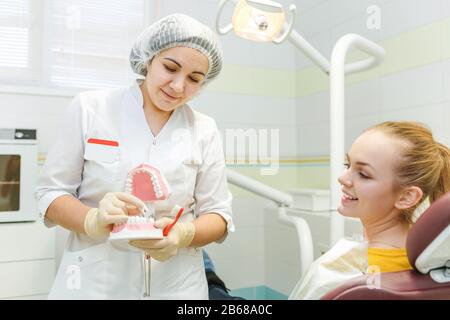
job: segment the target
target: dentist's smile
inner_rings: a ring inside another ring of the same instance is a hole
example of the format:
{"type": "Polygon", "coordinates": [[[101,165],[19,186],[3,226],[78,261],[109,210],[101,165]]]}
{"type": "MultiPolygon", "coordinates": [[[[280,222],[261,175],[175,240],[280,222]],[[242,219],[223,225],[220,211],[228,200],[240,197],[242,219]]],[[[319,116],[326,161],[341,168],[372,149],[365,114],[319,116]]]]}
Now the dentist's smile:
{"type": "Polygon", "coordinates": [[[175,101],[181,98],[179,97],[175,97],[169,94],[162,89],[161,90],[161,91],[166,98],[171,101],[175,101]]]}

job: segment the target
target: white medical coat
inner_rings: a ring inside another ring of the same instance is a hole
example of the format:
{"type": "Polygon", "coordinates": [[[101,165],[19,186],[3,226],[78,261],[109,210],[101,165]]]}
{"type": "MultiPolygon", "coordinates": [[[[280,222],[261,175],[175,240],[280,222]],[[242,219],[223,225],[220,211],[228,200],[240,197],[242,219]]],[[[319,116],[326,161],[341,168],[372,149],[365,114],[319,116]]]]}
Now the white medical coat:
{"type": "MultiPolygon", "coordinates": [[[[132,86],[118,89],[84,92],[75,97],[67,111],[55,144],[48,155],[36,189],[39,210],[47,226],[53,225],[45,216],[46,210],[53,200],[62,195],[72,195],[88,206],[95,207],[107,192],[124,191],[126,177],[129,171],[145,161],[159,168],[166,177],[172,192],[170,198],[157,206],[157,217],[168,215],[172,206],[178,204],[186,209],[179,221],[191,221],[197,216],[211,212],[219,214],[227,221],[227,232],[234,231],[231,209],[231,195],[228,190],[221,137],[214,120],[184,105],[174,110],[169,119],[156,137],[152,134],[144,115],[142,95],[137,83],[132,86]],[[118,146],[108,145],[86,146],[88,139],[98,139],[117,142],[118,146]]],[[[142,252],[134,248],[120,249],[107,241],[93,240],[85,235],[71,232],[54,284],[49,295],[49,299],[138,299],[143,296],[144,288],[142,261],[142,252]]],[[[184,248],[174,257],[165,262],[152,261],[151,282],[151,299],[208,299],[208,293],[201,251],[194,248],[184,248]]]]}

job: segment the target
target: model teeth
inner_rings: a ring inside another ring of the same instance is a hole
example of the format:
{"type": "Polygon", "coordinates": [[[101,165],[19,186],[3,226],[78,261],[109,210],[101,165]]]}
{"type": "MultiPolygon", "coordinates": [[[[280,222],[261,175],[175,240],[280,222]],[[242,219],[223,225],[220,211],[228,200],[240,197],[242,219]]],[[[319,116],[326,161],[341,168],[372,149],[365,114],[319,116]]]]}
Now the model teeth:
{"type": "Polygon", "coordinates": [[[144,180],[140,180],[144,185],[149,193],[145,193],[144,196],[154,200],[159,200],[167,198],[168,194],[170,194],[170,190],[168,186],[165,178],[160,174],[159,170],[155,169],[148,165],[146,166],[143,164],[136,168],[130,171],[125,182],[125,191],[128,193],[132,193],[137,192],[135,184],[136,182],[137,174],[145,174],[148,178],[144,180]],[[148,179],[150,177],[151,185],[149,183],[148,179]]]}
{"type": "Polygon", "coordinates": [[[149,220],[145,217],[137,216],[129,216],[128,219],[127,223],[130,224],[134,224],[147,223],[148,221],[149,220]]]}

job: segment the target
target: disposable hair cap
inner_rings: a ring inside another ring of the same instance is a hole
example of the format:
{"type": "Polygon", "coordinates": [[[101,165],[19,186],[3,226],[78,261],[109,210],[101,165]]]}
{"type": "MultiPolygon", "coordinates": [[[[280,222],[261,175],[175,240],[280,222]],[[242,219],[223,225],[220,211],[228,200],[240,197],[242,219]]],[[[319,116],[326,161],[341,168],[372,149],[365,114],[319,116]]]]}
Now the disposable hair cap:
{"type": "Polygon", "coordinates": [[[193,48],[204,54],[208,58],[209,64],[209,69],[206,75],[205,83],[217,77],[222,67],[222,50],[216,34],[210,28],[191,17],[183,14],[172,14],[157,21],[142,31],[133,46],[130,55],[130,63],[134,72],[146,77],[148,62],[158,53],[166,49],[181,46],[193,48]]]}

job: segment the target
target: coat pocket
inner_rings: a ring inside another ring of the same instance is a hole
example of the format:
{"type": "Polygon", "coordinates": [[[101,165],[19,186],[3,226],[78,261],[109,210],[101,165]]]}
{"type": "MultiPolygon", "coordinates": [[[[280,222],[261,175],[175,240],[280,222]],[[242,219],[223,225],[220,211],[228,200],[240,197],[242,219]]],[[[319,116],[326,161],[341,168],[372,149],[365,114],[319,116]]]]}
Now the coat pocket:
{"type": "Polygon", "coordinates": [[[85,146],[85,153],[84,155],[85,159],[99,161],[109,163],[113,163],[119,160],[119,147],[118,142],[114,141],[106,140],[92,139],[88,139],[88,140],[85,146]]]}
{"type": "Polygon", "coordinates": [[[105,299],[107,267],[107,248],[106,243],[105,243],[77,251],[65,251],[63,255],[62,260],[51,291],[49,295],[49,299],[105,299]]]}
{"type": "Polygon", "coordinates": [[[163,300],[167,299],[184,300],[201,300],[208,299],[208,289],[201,249],[184,248],[179,250],[177,255],[164,262],[152,260],[152,272],[151,293],[153,299],[159,299],[163,300]]]}
{"type": "Polygon", "coordinates": [[[87,143],[86,146],[84,156],[84,168],[83,175],[95,178],[108,183],[116,181],[118,177],[118,170],[120,162],[120,151],[118,147],[105,146],[87,143]]]}

